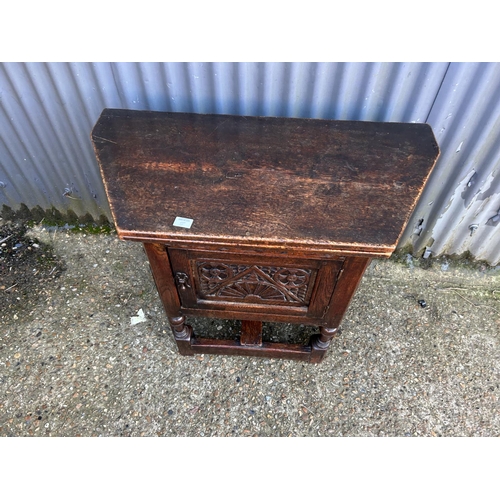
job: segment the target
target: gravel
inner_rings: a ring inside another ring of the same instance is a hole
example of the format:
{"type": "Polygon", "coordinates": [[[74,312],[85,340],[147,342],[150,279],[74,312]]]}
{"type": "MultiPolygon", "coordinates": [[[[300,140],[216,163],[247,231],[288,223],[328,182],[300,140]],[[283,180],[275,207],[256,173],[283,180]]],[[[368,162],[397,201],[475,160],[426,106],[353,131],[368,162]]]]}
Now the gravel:
{"type": "MultiPolygon", "coordinates": [[[[333,343],[323,363],[315,365],[292,361],[205,355],[184,358],[177,353],[141,244],[119,241],[116,234],[95,234],[37,225],[22,236],[33,250],[42,251],[48,264],[43,270],[43,280],[35,281],[16,275],[24,290],[13,299],[8,275],[0,275],[2,334],[0,344],[0,436],[500,436],[500,360],[499,351],[500,311],[500,269],[445,259],[425,262],[411,257],[372,262],[343,321],[342,333],[333,343]],[[132,325],[131,317],[141,318],[141,308],[145,319],[132,325]]],[[[194,318],[190,322],[198,333],[226,338],[237,332],[239,322],[194,318]]],[[[305,338],[315,329],[275,324],[266,326],[266,338],[305,338]]],[[[35,267],[27,266],[24,273],[33,275],[35,267]]]]}

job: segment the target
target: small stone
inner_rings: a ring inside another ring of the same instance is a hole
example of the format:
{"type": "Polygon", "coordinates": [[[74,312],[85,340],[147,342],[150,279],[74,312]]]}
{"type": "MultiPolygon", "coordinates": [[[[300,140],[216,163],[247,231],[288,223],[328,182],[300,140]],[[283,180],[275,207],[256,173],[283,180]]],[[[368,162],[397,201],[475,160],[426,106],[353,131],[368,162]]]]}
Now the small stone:
{"type": "Polygon", "coordinates": [[[15,358],[17,359],[21,357],[21,354],[18,352],[14,354],[14,358],[15,358]]]}

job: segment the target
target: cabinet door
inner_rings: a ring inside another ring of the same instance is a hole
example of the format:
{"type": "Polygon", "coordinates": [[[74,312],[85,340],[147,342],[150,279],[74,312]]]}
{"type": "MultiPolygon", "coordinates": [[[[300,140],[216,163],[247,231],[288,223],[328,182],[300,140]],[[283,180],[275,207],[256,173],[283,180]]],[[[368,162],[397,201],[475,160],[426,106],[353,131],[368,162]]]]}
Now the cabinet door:
{"type": "Polygon", "coordinates": [[[342,266],[342,259],[325,261],[282,257],[268,257],[259,255],[233,254],[215,252],[193,251],[182,249],[168,249],[169,254],[182,306],[187,309],[245,311],[267,315],[296,316],[319,319],[324,316],[334,289],[338,274],[342,266]]]}

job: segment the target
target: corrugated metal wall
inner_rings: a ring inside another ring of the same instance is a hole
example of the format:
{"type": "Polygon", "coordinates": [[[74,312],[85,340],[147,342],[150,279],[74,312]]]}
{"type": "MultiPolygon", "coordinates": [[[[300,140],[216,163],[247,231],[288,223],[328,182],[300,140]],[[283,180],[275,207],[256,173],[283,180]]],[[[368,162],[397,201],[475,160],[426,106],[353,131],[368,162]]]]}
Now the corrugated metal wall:
{"type": "Polygon", "coordinates": [[[442,150],[442,155],[400,245],[413,244],[417,253],[427,247],[435,254],[471,251],[476,257],[496,264],[500,259],[500,235],[496,215],[500,207],[498,171],[500,153],[498,149],[500,96],[500,64],[448,63],[2,63],[0,67],[0,203],[17,210],[23,202],[29,207],[56,208],[62,212],[71,210],[80,216],[87,213],[97,219],[102,215],[111,218],[89,137],[91,129],[103,108],[107,107],[166,111],[382,121],[427,122],[432,125],[442,150]]]}
{"type": "Polygon", "coordinates": [[[500,261],[500,164],[500,63],[452,63],[449,68],[427,121],[432,126],[441,150],[441,155],[401,243],[411,242],[417,251],[427,247],[434,255],[447,254],[460,254],[469,250],[476,258],[496,264],[500,261]]]}

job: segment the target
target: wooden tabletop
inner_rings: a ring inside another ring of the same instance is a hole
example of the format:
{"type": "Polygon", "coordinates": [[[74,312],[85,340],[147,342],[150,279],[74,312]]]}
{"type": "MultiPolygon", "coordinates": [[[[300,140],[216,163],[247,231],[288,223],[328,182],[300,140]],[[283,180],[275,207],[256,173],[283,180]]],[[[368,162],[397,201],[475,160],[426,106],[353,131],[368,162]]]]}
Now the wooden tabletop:
{"type": "Polygon", "coordinates": [[[163,239],[199,242],[239,242],[248,245],[302,248],[314,246],[328,250],[349,249],[389,256],[393,251],[439,154],[439,150],[430,126],[425,124],[385,123],[157,112],[105,109],[92,132],[92,139],[119,236],[124,239],[153,241],[163,239]],[[193,220],[190,228],[173,226],[176,216],[193,220]]]}

